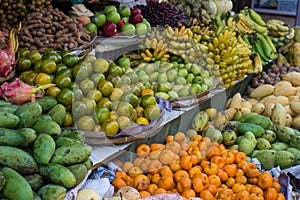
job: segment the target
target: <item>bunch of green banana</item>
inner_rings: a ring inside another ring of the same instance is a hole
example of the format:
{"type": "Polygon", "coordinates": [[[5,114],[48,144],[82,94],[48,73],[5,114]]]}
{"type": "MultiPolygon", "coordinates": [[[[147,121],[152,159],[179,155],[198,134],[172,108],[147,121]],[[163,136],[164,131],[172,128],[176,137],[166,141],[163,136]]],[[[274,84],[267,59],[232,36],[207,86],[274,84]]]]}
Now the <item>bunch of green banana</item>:
{"type": "Polygon", "coordinates": [[[272,40],[268,35],[264,35],[260,33],[256,32],[256,33],[249,35],[244,35],[243,38],[248,44],[252,45],[253,49],[253,52],[255,52],[259,54],[263,62],[263,64],[270,61],[271,60],[273,60],[277,58],[277,51],[276,47],[272,41],[272,40]]]}
{"type": "Polygon", "coordinates": [[[267,27],[266,23],[258,13],[252,9],[247,7],[244,8],[244,9],[239,12],[241,13],[248,18],[249,21],[254,27],[255,32],[259,33],[265,36],[268,35],[269,31],[267,27]]]}
{"type": "Polygon", "coordinates": [[[211,42],[207,43],[209,53],[208,54],[215,64],[215,68],[219,70],[225,89],[234,85],[236,80],[241,80],[245,75],[252,66],[252,61],[250,58],[252,52],[251,49],[252,47],[246,43],[240,35],[236,35],[236,31],[233,29],[225,29],[224,32],[212,38],[211,42]]]}
{"type": "Polygon", "coordinates": [[[237,31],[241,33],[242,35],[246,34],[250,34],[254,32],[254,26],[246,16],[242,13],[239,13],[234,16],[229,17],[227,20],[227,26],[232,27],[237,31]]]}
{"type": "Polygon", "coordinates": [[[227,16],[227,13],[218,13],[214,16],[213,21],[213,23],[215,27],[215,35],[218,35],[226,29],[228,25],[227,24],[228,18],[230,18],[233,16],[227,16]]]}

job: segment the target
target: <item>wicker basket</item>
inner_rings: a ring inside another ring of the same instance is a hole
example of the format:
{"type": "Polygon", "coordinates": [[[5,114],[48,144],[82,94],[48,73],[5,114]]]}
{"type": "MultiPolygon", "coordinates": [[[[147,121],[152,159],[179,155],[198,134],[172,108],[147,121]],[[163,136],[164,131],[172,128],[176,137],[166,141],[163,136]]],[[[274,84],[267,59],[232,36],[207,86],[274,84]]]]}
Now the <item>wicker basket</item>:
{"type": "Polygon", "coordinates": [[[0,83],[2,83],[11,79],[15,77],[16,76],[16,72],[15,68],[13,69],[12,69],[10,73],[5,77],[0,77],[0,83]]]}

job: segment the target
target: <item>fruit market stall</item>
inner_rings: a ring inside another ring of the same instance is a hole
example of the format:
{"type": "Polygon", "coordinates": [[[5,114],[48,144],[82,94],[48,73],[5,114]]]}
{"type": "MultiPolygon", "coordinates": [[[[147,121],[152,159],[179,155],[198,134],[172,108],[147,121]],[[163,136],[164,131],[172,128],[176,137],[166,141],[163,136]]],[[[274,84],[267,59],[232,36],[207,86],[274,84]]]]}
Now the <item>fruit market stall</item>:
{"type": "Polygon", "coordinates": [[[27,2],[21,1],[11,5],[6,1],[0,1],[1,21],[0,118],[0,198],[13,199],[64,199],[69,200],[94,198],[125,199],[193,199],[295,199],[299,198],[299,130],[300,102],[299,95],[300,65],[299,58],[300,28],[275,19],[264,21],[258,13],[246,7],[237,12],[232,12],[232,1],[162,1],[148,0],[144,2],[131,2],[92,6],[98,2],[85,2],[75,5],[65,12],[50,1],[27,2]]]}

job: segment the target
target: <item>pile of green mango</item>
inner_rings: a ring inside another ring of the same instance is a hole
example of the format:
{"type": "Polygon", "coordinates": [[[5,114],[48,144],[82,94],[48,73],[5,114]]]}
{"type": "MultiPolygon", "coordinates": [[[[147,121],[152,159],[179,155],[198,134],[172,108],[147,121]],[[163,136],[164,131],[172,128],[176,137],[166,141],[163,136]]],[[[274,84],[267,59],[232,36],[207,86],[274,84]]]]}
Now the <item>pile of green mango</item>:
{"type": "Polygon", "coordinates": [[[236,119],[236,121],[231,121],[223,126],[221,131],[223,138],[223,142],[229,149],[233,148],[243,152],[251,158],[257,158],[260,162],[263,169],[268,170],[272,169],[274,167],[278,166],[282,169],[288,168],[294,165],[300,164],[300,147],[299,143],[300,139],[300,132],[297,130],[286,126],[278,127],[274,126],[273,122],[268,117],[253,113],[247,113],[236,119]]]}
{"type": "Polygon", "coordinates": [[[64,199],[68,189],[72,188],[82,182],[92,165],[90,157],[93,148],[83,143],[83,132],[61,127],[66,118],[66,108],[53,97],[49,96],[44,97],[39,98],[34,102],[29,102],[19,106],[11,104],[5,101],[0,101],[0,199],[21,200],[35,200],[39,199],[48,200],[64,199]]]}

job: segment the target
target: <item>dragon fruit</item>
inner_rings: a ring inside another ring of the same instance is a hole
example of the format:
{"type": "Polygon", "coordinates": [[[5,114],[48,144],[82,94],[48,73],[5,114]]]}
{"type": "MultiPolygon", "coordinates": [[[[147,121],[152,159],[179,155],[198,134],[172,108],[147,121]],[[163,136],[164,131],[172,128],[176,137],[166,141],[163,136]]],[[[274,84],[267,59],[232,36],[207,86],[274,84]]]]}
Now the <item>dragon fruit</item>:
{"type": "Polygon", "coordinates": [[[15,55],[18,48],[18,41],[15,35],[15,31],[13,28],[8,35],[8,33],[0,30],[0,77],[5,77],[9,75],[13,68],[13,65],[16,64],[16,60],[15,55]]]}
{"type": "Polygon", "coordinates": [[[43,91],[46,89],[50,87],[56,85],[54,84],[46,84],[38,86],[32,86],[20,81],[17,77],[13,82],[5,82],[1,85],[0,90],[0,97],[5,100],[17,105],[21,105],[30,101],[35,103],[35,99],[39,97],[43,97],[45,92],[43,91]]]}

